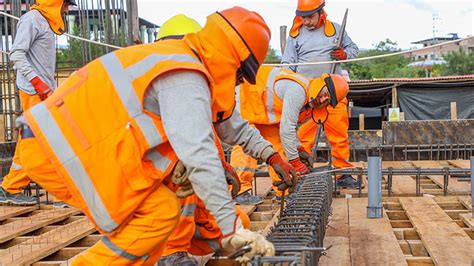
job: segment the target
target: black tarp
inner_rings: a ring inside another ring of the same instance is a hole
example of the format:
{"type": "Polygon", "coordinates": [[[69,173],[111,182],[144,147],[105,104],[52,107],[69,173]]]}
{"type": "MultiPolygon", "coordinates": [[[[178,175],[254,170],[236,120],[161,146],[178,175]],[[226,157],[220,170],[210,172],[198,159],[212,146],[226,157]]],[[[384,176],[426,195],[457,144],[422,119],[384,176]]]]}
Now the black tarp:
{"type": "Polygon", "coordinates": [[[457,108],[457,115],[458,119],[474,119],[474,87],[446,87],[444,88],[403,88],[398,90],[398,100],[401,111],[403,111],[405,115],[405,120],[430,120],[449,119],[451,118],[450,105],[451,102],[456,102],[457,108]]]}

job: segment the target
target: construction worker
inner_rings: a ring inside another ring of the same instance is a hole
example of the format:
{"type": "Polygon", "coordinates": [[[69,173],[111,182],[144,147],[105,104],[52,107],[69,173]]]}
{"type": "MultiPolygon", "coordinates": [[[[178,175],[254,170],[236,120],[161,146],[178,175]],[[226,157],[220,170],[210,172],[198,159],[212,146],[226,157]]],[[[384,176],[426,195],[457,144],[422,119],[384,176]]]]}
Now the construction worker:
{"type": "MultiPolygon", "coordinates": [[[[224,176],[224,172],[215,143],[213,124],[222,141],[241,144],[253,156],[263,158],[276,169],[288,185],[292,185],[289,166],[273,149],[270,144],[243,134],[234,135],[224,132],[230,126],[249,127],[234,114],[235,98],[233,87],[244,79],[254,83],[256,73],[266,54],[271,32],[259,14],[237,6],[208,16],[206,25],[198,33],[186,35],[182,40],[169,40],[148,44],[131,46],[108,54],[93,61],[73,74],[47,99],[25,112],[21,132],[23,140],[20,144],[20,160],[29,176],[52,194],[83,211],[104,237],[75,260],[72,265],[101,264],[138,265],[152,265],[159,259],[168,237],[178,222],[179,202],[175,194],[165,185],[172,182],[181,186],[177,192],[185,194],[193,190],[216,220],[224,237],[219,243],[224,250],[236,250],[247,244],[253,248],[245,256],[274,254],[273,245],[262,236],[243,228],[241,219],[236,215],[224,176]]],[[[257,131],[248,131],[255,136],[257,131]]]]}
{"type": "MultiPolygon", "coordinates": [[[[298,4],[295,17],[286,45],[282,58],[282,63],[300,63],[350,59],[356,57],[358,53],[358,47],[350,38],[345,32],[341,47],[336,46],[341,27],[339,24],[332,22],[327,19],[327,15],[324,9],[325,4],[325,0],[298,0],[298,4]]],[[[349,161],[349,150],[348,135],[349,121],[347,111],[347,99],[342,99],[336,107],[328,109],[329,113],[328,119],[324,124],[324,130],[328,140],[331,145],[332,165],[336,168],[344,168],[353,166],[349,161]]],[[[314,78],[319,77],[324,73],[329,73],[331,68],[331,64],[326,64],[322,65],[288,66],[288,68],[309,78],[314,78]]],[[[309,122],[301,126],[298,132],[298,136],[301,141],[303,146],[310,152],[312,148],[317,130],[317,124],[309,122]]],[[[350,175],[337,176],[337,187],[356,188],[358,184],[356,180],[350,175]]],[[[335,73],[341,75],[342,71],[339,63],[336,67],[335,73]]]]}
{"type": "MultiPolygon", "coordinates": [[[[55,34],[60,35],[65,33],[63,15],[67,13],[70,5],[76,5],[75,0],[37,0],[36,5],[32,5],[31,10],[21,17],[17,25],[17,34],[14,40],[10,54],[10,58],[13,63],[16,70],[16,84],[19,89],[19,98],[22,110],[26,110],[45,99],[56,89],[56,83],[54,77],[56,62],[56,55],[55,34]]],[[[30,179],[23,169],[19,159],[20,156],[18,147],[22,137],[18,137],[18,139],[12,163],[9,173],[4,177],[0,190],[0,203],[6,203],[22,205],[33,205],[37,202],[34,197],[27,196],[22,193],[22,189],[30,183],[30,179]]],[[[54,207],[65,207],[65,203],[54,201],[54,207]]]]}
{"type": "MultiPolygon", "coordinates": [[[[177,194],[180,199],[181,208],[180,219],[177,226],[168,239],[166,247],[159,262],[159,265],[169,266],[170,265],[198,265],[197,260],[188,254],[191,253],[197,255],[205,255],[219,250],[219,242],[223,237],[216,220],[205,207],[204,203],[193,192],[190,196],[186,193],[182,195],[182,191],[178,191],[177,194]]],[[[179,14],[172,17],[163,23],[157,35],[157,41],[161,41],[169,39],[182,39],[185,34],[198,32],[203,28],[197,21],[182,14],[179,14]]],[[[216,133],[215,141],[224,170],[227,182],[231,187],[232,194],[237,193],[240,189],[240,183],[237,175],[231,166],[224,160],[224,153],[216,133]]],[[[241,211],[237,206],[234,206],[236,213],[242,221],[243,228],[248,229],[250,226],[250,220],[246,213],[241,211]]],[[[171,190],[176,190],[180,188],[176,186],[171,190]]]]}
{"type": "MultiPolygon", "coordinates": [[[[313,160],[307,151],[298,140],[297,133],[298,123],[309,120],[313,123],[311,117],[317,116],[316,121],[323,119],[327,116],[329,110],[334,108],[340,100],[344,99],[348,92],[348,84],[341,75],[335,75],[323,74],[320,78],[309,80],[303,76],[286,69],[263,66],[258,71],[256,84],[242,83],[236,90],[237,99],[240,103],[240,109],[242,116],[257,128],[264,138],[272,143],[274,148],[282,157],[286,157],[298,174],[309,174],[309,169],[313,164],[313,160]]],[[[252,175],[257,163],[256,160],[242,154],[240,147],[236,146],[232,152],[231,164],[236,169],[241,181],[241,193],[251,188],[252,175]]],[[[281,187],[280,179],[273,169],[269,169],[275,191],[277,191],[277,201],[281,196],[286,186],[281,187]]]]}

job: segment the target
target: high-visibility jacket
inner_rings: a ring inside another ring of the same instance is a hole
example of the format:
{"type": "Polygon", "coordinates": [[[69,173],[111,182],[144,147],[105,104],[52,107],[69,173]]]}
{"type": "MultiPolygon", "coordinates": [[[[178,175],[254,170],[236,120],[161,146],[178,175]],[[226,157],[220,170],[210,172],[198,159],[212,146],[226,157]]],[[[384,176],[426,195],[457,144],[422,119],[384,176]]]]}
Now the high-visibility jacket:
{"type": "MultiPolygon", "coordinates": [[[[277,94],[275,90],[275,83],[280,80],[285,79],[293,80],[303,87],[307,96],[310,83],[311,81],[300,75],[285,69],[265,66],[261,66],[257,74],[257,80],[255,86],[245,82],[236,89],[236,98],[240,100],[240,110],[243,118],[254,124],[275,124],[280,123],[283,105],[283,101],[277,94]]],[[[309,99],[306,98],[305,105],[309,99]]]]}
{"type": "MultiPolygon", "coordinates": [[[[90,63],[76,72],[51,96],[45,101],[26,112],[25,116],[38,141],[55,166],[57,171],[65,180],[75,200],[88,217],[94,222],[102,233],[111,233],[128,219],[137,207],[161,182],[172,170],[177,158],[167,139],[160,117],[145,109],[143,105],[146,92],[152,81],[162,74],[175,70],[191,70],[200,72],[207,77],[210,85],[213,115],[221,106],[229,106],[233,108],[234,103],[214,105],[214,95],[223,95],[223,91],[213,91],[214,81],[196,55],[183,40],[170,40],[165,42],[129,47],[106,55],[90,63]]],[[[219,110],[231,114],[232,110],[219,110]]],[[[233,90],[226,91],[233,95],[233,90]]]]}

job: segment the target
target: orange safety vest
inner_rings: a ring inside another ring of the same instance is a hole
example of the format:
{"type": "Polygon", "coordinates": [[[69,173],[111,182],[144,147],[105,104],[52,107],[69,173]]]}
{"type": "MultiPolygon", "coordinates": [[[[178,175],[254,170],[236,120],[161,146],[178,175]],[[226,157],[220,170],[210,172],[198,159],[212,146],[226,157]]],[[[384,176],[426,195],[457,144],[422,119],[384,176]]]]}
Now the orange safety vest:
{"type": "MultiPolygon", "coordinates": [[[[282,99],[277,95],[274,89],[275,83],[280,80],[285,79],[293,80],[303,87],[307,96],[310,83],[311,81],[299,74],[280,68],[265,66],[261,66],[257,74],[256,84],[252,85],[246,82],[240,85],[236,90],[236,98],[240,100],[240,109],[242,117],[251,123],[260,124],[276,124],[280,122],[282,113],[283,103],[282,99]]],[[[308,100],[306,95],[305,105],[308,100]]]]}
{"type": "MultiPolygon", "coordinates": [[[[133,46],[110,53],[88,64],[75,73],[50,97],[25,113],[25,117],[44,151],[51,160],[60,176],[65,180],[72,195],[82,211],[96,224],[101,232],[106,233],[112,232],[125,222],[146,197],[168,176],[177,161],[177,157],[169,143],[159,116],[144,109],[143,103],[146,92],[153,80],[162,74],[175,70],[191,70],[200,72],[207,77],[211,91],[215,88],[213,79],[199,59],[183,40],[171,40],[152,44],[133,46]]],[[[212,111],[216,109],[213,104],[212,111]]]]}

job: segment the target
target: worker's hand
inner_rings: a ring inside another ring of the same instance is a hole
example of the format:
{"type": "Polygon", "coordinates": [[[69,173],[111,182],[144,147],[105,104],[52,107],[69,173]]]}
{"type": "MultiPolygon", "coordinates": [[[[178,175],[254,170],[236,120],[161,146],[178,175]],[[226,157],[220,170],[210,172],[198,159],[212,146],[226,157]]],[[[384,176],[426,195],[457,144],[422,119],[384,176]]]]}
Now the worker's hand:
{"type": "Polygon", "coordinates": [[[49,86],[45,83],[42,81],[40,77],[36,76],[30,82],[34,87],[37,93],[41,100],[44,100],[52,94],[53,92],[49,86]]]}
{"type": "Polygon", "coordinates": [[[180,160],[176,164],[171,176],[171,181],[175,184],[179,186],[179,188],[176,192],[177,197],[180,198],[184,198],[194,193],[191,183],[188,178],[188,175],[185,167],[180,160]]]}
{"type": "Polygon", "coordinates": [[[335,46],[337,47],[334,47],[330,54],[331,58],[331,59],[336,60],[345,60],[347,59],[347,55],[343,48],[341,47],[335,46]]]}
{"type": "Polygon", "coordinates": [[[226,237],[221,240],[221,244],[223,249],[229,251],[235,251],[247,245],[251,246],[251,250],[243,255],[239,260],[241,262],[248,262],[252,257],[256,255],[267,256],[275,256],[275,250],[273,244],[265,239],[265,237],[255,232],[253,232],[247,229],[241,228],[231,235],[226,237]]]}
{"type": "Polygon", "coordinates": [[[231,192],[232,198],[235,198],[237,196],[241,186],[239,178],[233,167],[228,163],[227,162],[222,160],[222,164],[225,172],[225,176],[226,178],[227,184],[232,186],[232,188],[231,192]]]}
{"type": "Polygon", "coordinates": [[[274,170],[280,177],[281,181],[277,181],[273,182],[274,186],[278,187],[279,190],[283,191],[289,188],[291,188],[297,183],[292,181],[297,179],[297,175],[294,168],[287,162],[276,152],[268,158],[267,162],[274,170]]]}
{"type": "Polygon", "coordinates": [[[300,158],[295,158],[297,159],[290,160],[289,162],[293,167],[295,170],[297,174],[302,175],[308,174],[310,172],[306,165],[302,162],[300,158]]]}
{"type": "Polygon", "coordinates": [[[304,148],[305,147],[300,147],[296,150],[298,150],[298,153],[299,157],[304,164],[309,168],[312,168],[314,163],[314,161],[312,157],[304,148]]]}

